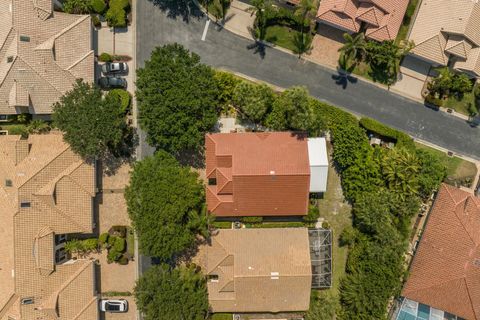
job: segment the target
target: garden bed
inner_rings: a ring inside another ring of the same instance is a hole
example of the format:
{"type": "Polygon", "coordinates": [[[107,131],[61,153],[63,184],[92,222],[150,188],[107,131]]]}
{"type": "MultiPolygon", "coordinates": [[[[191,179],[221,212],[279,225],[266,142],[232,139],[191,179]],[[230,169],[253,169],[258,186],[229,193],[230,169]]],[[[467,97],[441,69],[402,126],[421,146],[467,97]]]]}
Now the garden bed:
{"type": "Polygon", "coordinates": [[[444,152],[427,146],[417,142],[415,142],[416,147],[419,149],[425,150],[433,154],[435,154],[439,157],[446,168],[446,182],[453,184],[457,182],[459,183],[467,179],[471,179],[472,183],[477,173],[477,169],[475,164],[473,163],[455,156],[451,157],[444,152]]]}

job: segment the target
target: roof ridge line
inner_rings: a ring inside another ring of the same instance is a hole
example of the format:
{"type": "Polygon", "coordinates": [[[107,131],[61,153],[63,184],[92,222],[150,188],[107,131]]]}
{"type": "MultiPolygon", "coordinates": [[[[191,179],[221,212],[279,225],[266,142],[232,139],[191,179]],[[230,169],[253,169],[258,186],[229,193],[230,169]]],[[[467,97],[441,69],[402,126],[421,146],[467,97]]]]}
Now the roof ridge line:
{"type": "Polygon", "coordinates": [[[77,320],[82,315],[84,311],[88,309],[88,306],[89,308],[91,304],[97,300],[97,298],[98,297],[94,296],[89,303],[86,304],[82,310],[80,310],[80,311],[77,315],[72,318],[72,320],[77,320]]]}
{"type": "MultiPolygon", "coordinates": [[[[64,94],[59,90],[49,81],[44,77],[34,68],[28,63],[20,56],[17,56],[18,58],[19,59],[24,63],[35,73],[47,83],[56,91],[62,95],[64,94]]],[[[55,64],[63,70],[59,65],[54,62],[54,64],[55,64]]]]}
{"type": "Polygon", "coordinates": [[[90,50],[89,52],[75,62],[64,70],[70,71],[70,69],[74,67],[89,56],[90,55],[95,52],[93,51],[95,50],[90,50]]]}
{"type": "MultiPolygon", "coordinates": [[[[51,160],[44,165],[43,168],[47,167],[49,165],[55,160],[65,153],[65,152],[71,148],[71,147],[66,144],[65,145],[66,148],[63,150],[56,156],[51,160]]],[[[24,185],[32,179],[37,175],[38,175],[41,170],[41,169],[38,171],[28,179],[25,181],[20,185],[16,188],[19,189],[24,185]]]]}

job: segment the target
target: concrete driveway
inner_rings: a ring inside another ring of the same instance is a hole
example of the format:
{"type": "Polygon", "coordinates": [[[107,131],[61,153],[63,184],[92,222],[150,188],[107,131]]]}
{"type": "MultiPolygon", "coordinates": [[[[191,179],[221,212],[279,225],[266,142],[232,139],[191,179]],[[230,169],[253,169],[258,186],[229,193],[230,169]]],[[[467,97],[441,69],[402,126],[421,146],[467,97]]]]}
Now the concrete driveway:
{"type": "Polygon", "coordinates": [[[421,94],[426,80],[428,76],[431,65],[428,63],[416,58],[411,56],[406,56],[402,62],[400,69],[399,80],[390,88],[392,89],[409,96],[416,100],[423,101],[422,95],[421,94]]]}
{"type": "Polygon", "coordinates": [[[324,24],[320,24],[318,28],[318,32],[314,37],[312,44],[313,48],[311,52],[308,56],[309,59],[313,61],[322,65],[326,65],[335,68],[338,66],[338,62],[340,55],[339,50],[345,42],[343,37],[344,31],[340,30],[324,24]]]}

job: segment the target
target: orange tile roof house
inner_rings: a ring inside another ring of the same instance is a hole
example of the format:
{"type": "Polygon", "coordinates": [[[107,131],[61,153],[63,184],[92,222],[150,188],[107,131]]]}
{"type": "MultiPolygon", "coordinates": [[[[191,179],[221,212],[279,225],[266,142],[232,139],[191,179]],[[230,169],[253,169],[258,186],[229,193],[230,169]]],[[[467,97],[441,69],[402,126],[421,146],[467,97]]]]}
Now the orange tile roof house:
{"type": "Polygon", "coordinates": [[[81,78],[92,83],[94,76],[94,52],[92,48],[92,34],[91,19],[89,15],[72,15],[53,11],[53,0],[1,0],[0,5],[0,116],[23,113],[40,114],[51,114],[53,104],[65,93],[70,90],[77,79],[81,78]]]}
{"type": "Polygon", "coordinates": [[[442,185],[428,218],[427,223],[411,266],[409,276],[401,295],[406,298],[397,319],[415,319],[416,315],[423,319],[441,319],[459,319],[463,318],[471,320],[480,319],[480,199],[469,193],[447,185],[442,185]],[[433,318],[434,314],[439,318],[433,318]]]}
{"type": "Polygon", "coordinates": [[[398,33],[409,2],[409,0],[321,0],[317,15],[317,21],[351,33],[357,33],[361,31],[362,24],[365,25],[365,37],[378,41],[394,40],[398,33]]]}
{"type": "Polygon", "coordinates": [[[455,69],[466,72],[475,77],[480,77],[480,2],[471,0],[422,0],[418,13],[409,36],[409,40],[412,40],[415,44],[411,54],[437,66],[441,65],[445,66],[450,64],[455,69]]]}
{"type": "Polygon", "coordinates": [[[308,212],[309,192],[325,192],[328,172],[328,161],[325,138],[307,139],[305,135],[301,135],[288,132],[269,132],[267,133],[234,133],[206,134],[206,171],[208,182],[206,189],[207,206],[209,211],[217,216],[279,216],[304,215],[308,212]]]}
{"type": "Polygon", "coordinates": [[[91,234],[94,228],[93,215],[93,198],[95,194],[95,170],[93,166],[84,162],[63,140],[62,135],[56,134],[32,135],[27,139],[22,139],[18,136],[0,136],[0,239],[0,320],[98,320],[98,307],[95,280],[95,263],[90,260],[69,260],[64,248],[66,238],[74,234],[91,234]]]}
{"type": "Polygon", "coordinates": [[[259,229],[222,229],[214,236],[206,251],[206,262],[205,271],[209,279],[207,284],[210,304],[214,312],[263,312],[304,311],[309,309],[312,275],[308,232],[306,228],[289,228],[259,229]]]}

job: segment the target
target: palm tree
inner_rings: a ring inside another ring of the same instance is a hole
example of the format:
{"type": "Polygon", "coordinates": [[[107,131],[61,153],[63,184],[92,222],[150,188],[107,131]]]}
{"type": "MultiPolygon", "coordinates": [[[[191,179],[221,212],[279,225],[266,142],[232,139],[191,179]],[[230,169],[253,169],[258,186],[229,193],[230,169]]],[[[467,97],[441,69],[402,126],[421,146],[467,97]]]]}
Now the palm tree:
{"type": "Polygon", "coordinates": [[[364,34],[360,33],[352,37],[352,35],[345,33],[343,36],[345,40],[345,44],[338,50],[349,59],[353,59],[356,61],[365,54],[366,50],[365,46],[366,44],[364,34]]]}
{"type": "Polygon", "coordinates": [[[203,238],[208,239],[210,235],[211,226],[215,220],[215,216],[207,212],[206,206],[203,206],[200,212],[196,210],[191,210],[188,214],[189,221],[188,226],[190,230],[194,231],[202,236],[203,238]]]}
{"type": "Polygon", "coordinates": [[[419,160],[415,154],[403,148],[391,150],[387,153],[383,162],[384,164],[382,170],[385,178],[390,189],[401,191],[401,195],[414,195],[418,194],[419,184],[418,186],[417,176],[421,168],[419,160]]]}
{"type": "Polygon", "coordinates": [[[295,46],[293,52],[298,55],[299,60],[303,54],[308,53],[312,50],[313,46],[312,45],[313,38],[312,37],[309,33],[305,33],[301,32],[300,33],[296,33],[293,39],[293,43],[295,46]]]}
{"type": "Polygon", "coordinates": [[[266,34],[267,20],[267,16],[270,10],[272,10],[272,6],[270,0],[251,0],[251,6],[246,10],[251,13],[251,16],[255,15],[256,17],[254,24],[254,31],[258,30],[258,39],[264,40],[266,34]]]}
{"type": "Polygon", "coordinates": [[[303,24],[302,29],[302,33],[303,31],[303,27],[306,26],[310,25],[314,20],[317,7],[317,1],[315,0],[301,0],[297,6],[297,10],[296,8],[295,13],[296,16],[301,18],[303,24]]]}

